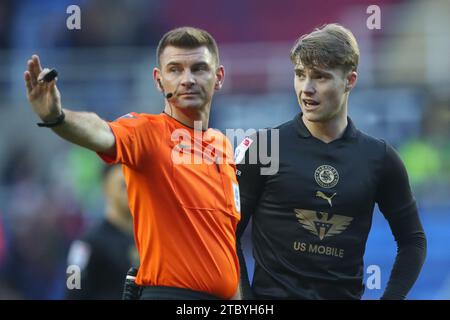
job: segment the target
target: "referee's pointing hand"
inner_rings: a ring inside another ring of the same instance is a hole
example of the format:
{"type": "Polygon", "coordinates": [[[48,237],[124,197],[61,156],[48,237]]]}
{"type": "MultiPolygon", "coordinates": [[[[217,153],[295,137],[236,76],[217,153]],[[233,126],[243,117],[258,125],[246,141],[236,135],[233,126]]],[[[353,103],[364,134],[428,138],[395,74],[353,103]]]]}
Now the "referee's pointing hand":
{"type": "Polygon", "coordinates": [[[44,121],[51,121],[57,118],[61,113],[61,101],[60,94],[56,86],[56,79],[54,79],[49,82],[44,82],[43,77],[51,70],[47,69],[42,69],[38,55],[33,55],[31,59],[27,63],[28,69],[24,74],[27,93],[27,97],[31,105],[34,112],[44,121]]]}

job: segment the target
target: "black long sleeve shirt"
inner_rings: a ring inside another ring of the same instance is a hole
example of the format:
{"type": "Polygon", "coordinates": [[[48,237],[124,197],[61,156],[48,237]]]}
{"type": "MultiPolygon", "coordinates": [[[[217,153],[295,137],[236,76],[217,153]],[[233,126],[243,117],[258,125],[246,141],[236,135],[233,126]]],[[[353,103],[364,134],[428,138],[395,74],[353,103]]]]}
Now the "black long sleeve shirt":
{"type": "Polygon", "coordinates": [[[261,175],[261,169],[274,165],[261,160],[261,148],[266,141],[271,142],[273,133],[269,130],[267,139],[261,139],[261,132],[252,137],[253,141],[245,152],[245,160],[237,165],[241,199],[241,221],[237,229],[238,251],[241,263],[244,298],[275,299],[360,299],[364,291],[363,278],[363,259],[366,243],[371,226],[375,202],[388,221],[398,246],[397,257],[383,299],[404,299],[418,277],[426,255],[426,239],[418,214],[417,207],[410,188],[406,170],[396,151],[387,143],[369,136],[356,129],[349,117],[346,129],[342,137],[327,144],[313,137],[304,124],[299,113],[293,120],[278,126],[279,148],[266,143],[267,151],[275,160],[278,152],[279,168],[275,174],[261,175]],[[240,245],[240,239],[251,216],[252,218],[252,238],[255,267],[251,291],[240,245]],[[252,157],[257,163],[249,163],[252,157]]]}

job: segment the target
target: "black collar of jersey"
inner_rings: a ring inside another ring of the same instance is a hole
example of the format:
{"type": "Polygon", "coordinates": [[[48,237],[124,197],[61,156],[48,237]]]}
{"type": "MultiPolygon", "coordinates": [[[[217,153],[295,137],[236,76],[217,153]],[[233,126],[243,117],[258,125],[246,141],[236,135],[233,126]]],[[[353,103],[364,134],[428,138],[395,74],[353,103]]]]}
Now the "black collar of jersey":
{"type": "MultiPolygon", "coordinates": [[[[304,138],[308,138],[313,136],[305,125],[301,118],[303,114],[302,112],[298,114],[297,114],[294,119],[294,125],[300,137],[304,138]]],[[[348,116],[347,118],[348,124],[341,139],[353,138],[356,137],[357,131],[357,130],[352,121],[348,116]]]]}

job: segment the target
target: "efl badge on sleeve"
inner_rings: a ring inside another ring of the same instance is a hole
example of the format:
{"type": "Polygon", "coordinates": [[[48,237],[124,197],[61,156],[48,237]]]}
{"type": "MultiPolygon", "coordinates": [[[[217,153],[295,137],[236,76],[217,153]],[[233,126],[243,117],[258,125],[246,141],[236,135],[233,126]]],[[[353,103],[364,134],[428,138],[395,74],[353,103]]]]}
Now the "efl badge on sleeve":
{"type": "Polygon", "coordinates": [[[238,164],[244,159],[246,151],[247,151],[250,146],[253,142],[253,141],[251,138],[247,137],[239,144],[240,145],[236,148],[234,156],[235,164],[238,164]]]}

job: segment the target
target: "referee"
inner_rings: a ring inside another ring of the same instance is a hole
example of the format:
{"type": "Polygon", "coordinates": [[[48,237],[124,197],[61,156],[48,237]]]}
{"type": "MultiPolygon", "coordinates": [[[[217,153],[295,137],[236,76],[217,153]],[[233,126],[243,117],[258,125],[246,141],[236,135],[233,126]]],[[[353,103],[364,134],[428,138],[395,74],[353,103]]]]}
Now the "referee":
{"type": "Polygon", "coordinates": [[[404,299],[418,277],[426,255],[426,239],[418,214],[417,206],[410,189],[406,170],[396,151],[386,142],[372,137],[358,130],[347,114],[347,103],[350,92],[356,84],[359,55],[358,45],[352,33],[340,25],[330,23],[298,39],[290,52],[295,72],[294,85],[301,111],[292,120],[279,126],[279,147],[261,145],[257,140],[264,132],[245,140],[238,148],[246,151],[246,156],[238,167],[238,178],[241,192],[242,216],[237,232],[238,242],[252,216],[252,235],[255,266],[251,291],[240,245],[238,250],[241,262],[244,297],[262,299],[360,299],[363,293],[363,258],[374,207],[376,203],[387,220],[397,243],[397,255],[383,299],[404,299]],[[270,175],[262,175],[261,170],[264,166],[259,159],[255,165],[248,160],[258,153],[258,148],[269,148],[268,152],[279,151],[279,171],[270,175]]]}
{"type": "Polygon", "coordinates": [[[220,64],[217,44],[211,35],[204,30],[188,27],[172,29],[162,37],[157,48],[157,66],[153,70],[153,77],[157,88],[164,94],[165,100],[164,112],[158,115],[130,113],[112,122],[105,121],[93,113],[72,111],[62,107],[60,95],[54,80],[47,82],[42,80],[49,71],[42,69],[38,56],[34,55],[28,62],[28,69],[24,75],[28,98],[33,110],[43,121],[40,126],[49,127],[62,138],[97,152],[106,163],[122,163],[127,189],[129,206],[133,219],[136,244],[139,254],[140,266],[135,282],[142,287],[141,299],[228,299],[238,296],[239,264],[236,252],[235,230],[240,217],[239,208],[239,194],[232,154],[231,144],[223,134],[208,127],[210,111],[214,92],[223,86],[225,68],[220,64]]]}

